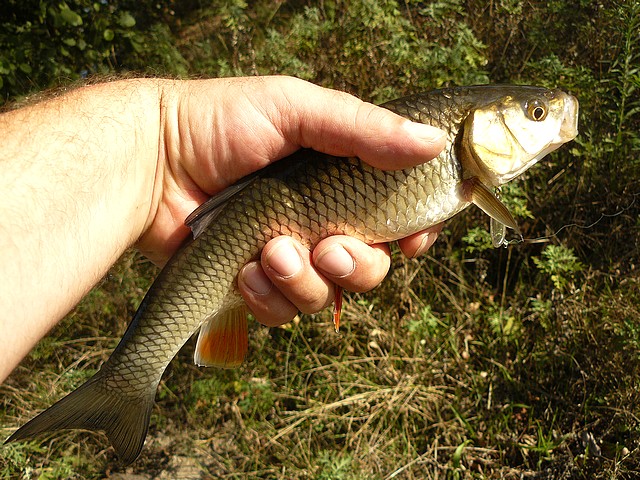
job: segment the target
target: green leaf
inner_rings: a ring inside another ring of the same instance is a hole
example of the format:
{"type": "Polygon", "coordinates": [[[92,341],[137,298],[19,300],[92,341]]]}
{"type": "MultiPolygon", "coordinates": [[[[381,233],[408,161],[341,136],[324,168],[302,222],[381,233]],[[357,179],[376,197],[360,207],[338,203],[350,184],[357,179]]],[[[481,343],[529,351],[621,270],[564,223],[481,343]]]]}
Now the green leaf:
{"type": "Polygon", "coordinates": [[[113,40],[115,35],[112,29],[105,29],[103,33],[103,38],[107,41],[111,41],[113,40]]]}
{"type": "Polygon", "coordinates": [[[136,22],[135,18],[128,12],[122,12],[119,19],[119,25],[124,28],[130,28],[134,26],[135,26],[136,22]]]}
{"type": "Polygon", "coordinates": [[[5,63],[0,57],[0,75],[2,74],[6,75],[10,73],[13,69],[11,64],[9,63],[5,63]]]}
{"type": "Polygon", "coordinates": [[[77,26],[82,25],[83,22],[81,17],[75,12],[73,11],[66,5],[62,7],[60,14],[63,20],[68,24],[72,26],[77,26]]]}
{"type": "Polygon", "coordinates": [[[462,443],[458,445],[454,452],[452,456],[452,463],[455,469],[456,468],[460,468],[461,464],[461,462],[464,451],[468,444],[472,442],[469,438],[462,443]]]}

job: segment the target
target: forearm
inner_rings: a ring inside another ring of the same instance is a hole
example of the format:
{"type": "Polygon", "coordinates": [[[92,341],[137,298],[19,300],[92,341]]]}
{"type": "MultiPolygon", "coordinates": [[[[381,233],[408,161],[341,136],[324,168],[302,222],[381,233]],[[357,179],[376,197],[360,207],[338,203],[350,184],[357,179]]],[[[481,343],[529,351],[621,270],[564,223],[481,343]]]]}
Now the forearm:
{"type": "Polygon", "coordinates": [[[0,382],[44,334],[71,309],[106,272],[113,263],[142,233],[150,216],[157,165],[159,134],[159,98],[157,82],[150,80],[132,80],[84,87],[64,96],[39,104],[0,115],[0,276],[3,286],[0,290],[0,350],[3,354],[0,370],[0,382]]]}

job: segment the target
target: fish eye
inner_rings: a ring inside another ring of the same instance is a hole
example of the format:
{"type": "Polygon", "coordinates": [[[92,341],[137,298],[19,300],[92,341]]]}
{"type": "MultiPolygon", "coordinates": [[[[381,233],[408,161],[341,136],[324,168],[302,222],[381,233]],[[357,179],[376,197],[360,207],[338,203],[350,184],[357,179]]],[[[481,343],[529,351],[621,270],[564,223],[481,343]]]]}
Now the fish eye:
{"type": "Polygon", "coordinates": [[[542,121],[546,118],[547,114],[547,108],[545,104],[538,99],[534,99],[536,100],[529,101],[526,106],[528,117],[537,122],[542,121]]]}

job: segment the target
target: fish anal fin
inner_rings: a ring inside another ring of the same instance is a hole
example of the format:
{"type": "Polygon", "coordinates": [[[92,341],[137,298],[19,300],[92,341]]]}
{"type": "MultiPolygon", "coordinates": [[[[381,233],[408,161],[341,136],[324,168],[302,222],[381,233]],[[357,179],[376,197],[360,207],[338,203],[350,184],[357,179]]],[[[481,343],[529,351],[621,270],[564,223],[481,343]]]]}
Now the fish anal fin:
{"type": "Polygon", "coordinates": [[[495,221],[512,229],[519,234],[520,232],[517,223],[505,205],[494,195],[489,188],[485,185],[476,177],[472,177],[463,181],[461,188],[463,198],[467,201],[474,204],[478,207],[495,221]]]}
{"type": "Polygon", "coordinates": [[[194,358],[195,363],[200,366],[213,366],[225,368],[232,368],[240,366],[243,362],[247,352],[248,345],[247,309],[245,305],[226,310],[213,317],[201,327],[196,347],[194,358]]]}
{"type": "Polygon", "coordinates": [[[150,416],[154,403],[156,384],[142,397],[132,398],[118,394],[106,388],[103,382],[103,372],[99,371],[95,376],[21,427],[8,438],[5,443],[29,439],[46,432],[69,429],[85,429],[95,431],[104,431],[122,463],[127,465],[135,461],[143,447],[148,428],[150,416]]]}

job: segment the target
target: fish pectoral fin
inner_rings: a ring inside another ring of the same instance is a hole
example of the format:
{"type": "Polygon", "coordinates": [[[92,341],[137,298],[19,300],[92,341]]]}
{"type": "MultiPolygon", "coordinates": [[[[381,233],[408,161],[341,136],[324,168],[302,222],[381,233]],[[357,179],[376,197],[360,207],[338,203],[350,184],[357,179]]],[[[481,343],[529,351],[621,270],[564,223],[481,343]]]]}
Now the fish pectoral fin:
{"type": "Polygon", "coordinates": [[[490,221],[490,234],[492,241],[492,245],[497,248],[503,245],[507,245],[506,234],[506,225],[492,217],[490,221]]]}
{"type": "Polygon", "coordinates": [[[463,198],[467,201],[474,204],[493,219],[496,222],[512,229],[520,235],[520,231],[516,221],[503,203],[493,194],[489,188],[485,185],[476,177],[472,177],[463,181],[461,188],[463,198]]]}
{"type": "Polygon", "coordinates": [[[247,309],[245,305],[226,310],[209,319],[201,328],[197,342],[194,358],[196,365],[203,366],[213,366],[225,368],[232,368],[240,366],[243,362],[247,352],[248,346],[247,309]]]}

